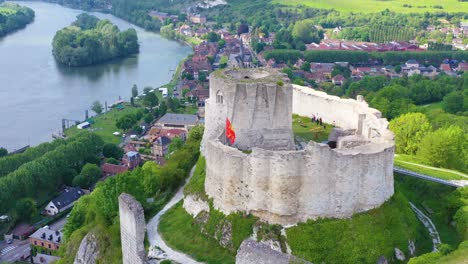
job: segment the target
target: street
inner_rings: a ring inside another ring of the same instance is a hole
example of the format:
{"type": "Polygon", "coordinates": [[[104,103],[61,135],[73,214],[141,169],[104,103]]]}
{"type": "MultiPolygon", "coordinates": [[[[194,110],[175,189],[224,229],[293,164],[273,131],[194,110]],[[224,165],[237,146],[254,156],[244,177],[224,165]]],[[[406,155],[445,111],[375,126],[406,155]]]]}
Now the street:
{"type": "Polygon", "coordinates": [[[30,250],[29,241],[27,240],[14,240],[12,244],[7,244],[7,242],[5,241],[0,241],[0,261],[13,262],[17,261],[18,259],[19,261],[22,256],[29,256],[30,254],[30,250]]]}

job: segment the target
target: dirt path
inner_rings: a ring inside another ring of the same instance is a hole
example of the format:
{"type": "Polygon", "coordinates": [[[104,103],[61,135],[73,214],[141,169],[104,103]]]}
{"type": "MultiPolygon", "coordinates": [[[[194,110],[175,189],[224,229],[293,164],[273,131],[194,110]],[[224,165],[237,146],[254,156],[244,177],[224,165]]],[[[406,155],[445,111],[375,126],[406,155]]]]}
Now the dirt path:
{"type": "Polygon", "coordinates": [[[185,254],[175,250],[169,247],[162,238],[159,232],[158,227],[160,220],[161,216],[163,215],[171,208],[177,203],[182,200],[184,196],[183,191],[185,186],[193,175],[196,165],[190,170],[190,175],[183,186],[181,187],[173,197],[159,213],[150,220],[147,224],[147,232],[148,238],[150,245],[150,255],[157,256],[158,259],[169,259],[175,261],[179,263],[188,264],[198,264],[201,263],[196,261],[189,256],[185,254]],[[161,250],[157,250],[158,246],[161,250]]]}

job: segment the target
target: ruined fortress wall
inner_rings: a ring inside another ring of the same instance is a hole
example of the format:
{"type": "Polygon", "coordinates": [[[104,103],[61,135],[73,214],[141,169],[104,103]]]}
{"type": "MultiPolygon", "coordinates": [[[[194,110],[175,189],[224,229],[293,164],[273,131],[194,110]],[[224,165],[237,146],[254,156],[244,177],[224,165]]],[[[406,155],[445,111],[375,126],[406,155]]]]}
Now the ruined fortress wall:
{"type": "Polygon", "coordinates": [[[220,72],[216,72],[210,76],[210,98],[206,104],[206,122],[206,138],[215,138],[224,132],[226,118],[230,119],[236,132],[236,147],[242,149],[249,149],[256,146],[268,149],[293,149],[292,130],[292,90],[290,84],[278,85],[277,82],[283,79],[283,75],[258,69],[246,71],[239,69],[220,72]]]}
{"type": "Polygon", "coordinates": [[[363,136],[375,142],[382,142],[392,141],[394,136],[388,129],[388,122],[385,118],[381,118],[381,113],[377,110],[369,107],[367,103],[360,97],[356,100],[352,99],[344,99],[305,87],[296,85],[293,85],[293,113],[302,116],[312,117],[314,115],[322,118],[325,123],[333,124],[344,129],[360,129],[363,136]],[[362,120],[362,127],[359,127],[359,120],[362,120]]]}
{"type": "Polygon", "coordinates": [[[208,195],[213,198],[214,206],[227,214],[238,211],[246,211],[258,216],[265,221],[286,225],[321,217],[348,217],[355,213],[371,209],[379,206],[393,195],[393,172],[392,167],[394,150],[392,145],[376,153],[340,153],[326,146],[312,142],[302,151],[272,151],[254,148],[251,154],[246,154],[236,149],[222,144],[218,141],[210,141],[207,146],[206,158],[207,162],[205,188],[208,195]]]}
{"type": "MultiPolygon", "coordinates": [[[[286,225],[321,217],[348,217],[357,212],[365,211],[379,206],[393,195],[393,170],[394,136],[388,129],[388,120],[381,118],[380,112],[371,108],[362,100],[342,99],[304,87],[286,84],[282,87],[276,87],[283,95],[286,110],[279,110],[281,116],[267,108],[256,108],[259,97],[268,98],[268,106],[273,106],[270,94],[262,97],[257,86],[245,86],[255,92],[240,91],[248,96],[239,97],[239,90],[243,90],[244,83],[236,79],[232,80],[212,75],[210,78],[211,92],[206,109],[207,117],[202,149],[206,159],[206,171],[205,190],[209,197],[213,198],[214,206],[226,214],[238,211],[246,211],[258,216],[264,221],[286,225]],[[238,144],[232,147],[223,144],[220,140],[226,116],[232,118],[236,134],[242,139],[242,128],[254,129],[258,123],[263,128],[255,133],[278,132],[280,139],[287,134],[281,135],[284,127],[291,126],[291,118],[282,115],[292,113],[288,108],[292,104],[292,112],[304,116],[318,115],[327,123],[333,123],[344,129],[352,129],[357,131],[355,135],[338,138],[350,140],[346,144],[332,150],[328,145],[311,142],[302,150],[280,147],[253,140],[242,142],[252,146],[252,152],[247,154],[239,150],[238,144]],[[267,123],[257,120],[246,126],[239,124],[255,118],[256,110],[273,113],[267,123]],[[220,93],[227,99],[222,103],[215,101],[220,93]],[[245,116],[245,120],[236,119],[239,110],[245,116]],[[292,98],[287,96],[291,93],[284,89],[292,90],[292,98]],[[237,109],[237,104],[245,104],[237,109]],[[282,117],[290,125],[284,124],[282,117]],[[278,124],[273,121],[279,119],[278,124]]],[[[263,83],[272,83],[278,76],[273,77],[263,83]]],[[[277,104],[273,109],[280,109],[281,105],[277,104]]]]}
{"type": "Polygon", "coordinates": [[[119,197],[119,207],[120,225],[123,263],[141,264],[145,264],[146,254],[144,244],[144,240],[146,228],[146,224],[144,216],[144,210],[141,204],[130,195],[123,192],[119,197]]]}

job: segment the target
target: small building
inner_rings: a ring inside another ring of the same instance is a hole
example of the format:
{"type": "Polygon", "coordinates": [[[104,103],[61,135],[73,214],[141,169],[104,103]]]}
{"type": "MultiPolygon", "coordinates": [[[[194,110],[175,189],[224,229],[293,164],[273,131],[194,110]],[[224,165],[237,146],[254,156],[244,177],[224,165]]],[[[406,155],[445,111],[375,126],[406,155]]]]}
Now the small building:
{"type": "Polygon", "coordinates": [[[413,59],[408,60],[405,64],[405,66],[408,68],[419,68],[420,64],[419,66],[419,62],[413,59]]]}
{"type": "Polygon", "coordinates": [[[465,72],[468,71],[468,63],[464,62],[462,62],[458,64],[457,71],[465,72]]]}
{"type": "Polygon", "coordinates": [[[171,142],[171,139],[165,136],[159,136],[161,137],[157,138],[153,144],[153,154],[157,157],[162,157],[168,154],[168,149],[171,142]]]}
{"type": "Polygon", "coordinates": [[[90,127],[92,125],[88,122],[84,122],[79,124],[78,123],[77,128],[81,130],[81,129],[85,129],[90,127]]]}
{"type": "Polygon", "coordinates": [[[124,162],[127,167],[131,170],[135,168],[140,165],[141,161],[141,158],[140,153],[132,151],[127,153],[123,159],[124,162]]]}
{"type": "Polygon", "coordinates": [[[102,174],[103,177],[107,177],[115,175],[128,171],[128,167],[127,167],[123,165],[119,165],[107,163],[106,163],[101,166],[102,174]]]}
{"type": "Polygon", "coordinates": [[[29,235],[33,233],[35,230],[36,229],[32,226],[26,223],[21,223],[17,225],[16,225],[14,229],[12,230],[11,235],[13,235],[13,238],[23,240],[29,237],[29,235]]]}
{"type": "Polygon", "coordinates": [[[199,124],[198,116],[194,115],[186,114],[181,114],[167,113],[157,121],[155,125],[158,127],[170,129],[183,129],[187,131],[199,124]]]}
{"type": "Polygon", "coordinates": [[[200,15],[201,14],[198,14],[194,15],[190,15],[189,18],[190,22],[191,22],[195,24],[204,24],[208,21],[207,20],[206,16],[200,15]]]}
{"type": "Polygon", "coordinates": [[[59,213],[64,211],[69,208],[73,206],[76,201],[82,196],[84,195],[84,193],[80,188],[68,187],[62,193],[62,194],[55,198],[51,201],[48,204],[45,208],[45,214],[52,216],[56,215],[59,213]]]}
{"type": "Polygon", "coordinates": [[[60,231],[52,230],[47,227],[42,227],[44,228],[39,229],[35,232],[29,237],[29,241],[30,245],[37,246],[50,250],[54,250],[52,251],[58,250],[62,241],[63,234],[60,231]]]}
{"type": "Polygon", "coordinates": [[[344,81],[346,80],[344,76],[340,74],[332,78],[332,83],[335,85],[339,85],[339,86],[343,85],[344,81]]]}
{"type": "Polygon", "coordinates": [[[158,89],[162,94],[162,95],[165,99],[168,95],[168,88],[163,87],[158,89]]]}

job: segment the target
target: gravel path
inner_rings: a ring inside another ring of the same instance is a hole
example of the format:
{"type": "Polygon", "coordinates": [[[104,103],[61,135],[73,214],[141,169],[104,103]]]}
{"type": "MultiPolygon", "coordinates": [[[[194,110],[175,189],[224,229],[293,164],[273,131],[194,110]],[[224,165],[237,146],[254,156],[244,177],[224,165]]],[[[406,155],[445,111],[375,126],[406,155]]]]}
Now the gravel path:
{"type": "Polygon", "coordinates": [[[163,215],[178,202],[183,199],[183,191],[185,186],[193,175],[196,165],[191,169],[189,178],[186,181],[184,185],[177,192],[173,197],[159,213],[150,220],[147,224],[147,232],[148,238],[150,245],[150,256],[157,256],[158,259],[169,259],[180,263],[187,264],[198,264],[201,263],[196,261],[189,256],[185,254],[175,250],[169,247],[162,238],[158,230],[158,225],[159,225],[161,216],[163,215]],[[163,252],[156,249],[158,246],[163,252]]]}

